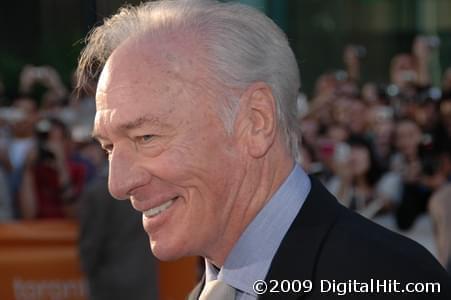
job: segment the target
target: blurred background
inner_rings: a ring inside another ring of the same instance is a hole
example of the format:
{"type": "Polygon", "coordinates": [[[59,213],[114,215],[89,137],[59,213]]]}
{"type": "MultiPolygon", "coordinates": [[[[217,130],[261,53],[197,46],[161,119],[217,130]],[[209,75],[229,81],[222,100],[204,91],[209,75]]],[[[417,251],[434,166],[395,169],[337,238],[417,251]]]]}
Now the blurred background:
{"type": "MultiPolygon", "coordinates": [[[[89,299],[123,299],[127,297],[135,299],[183,299],[203,271],[196,257],[171,263],[156,262],[150,254],[147,238],[142,231],[140,218],[126,202],[113,201],[106,189],[106,161],[104,153],[90,137],[95,108],[94,99],[95,85],[81,94],[73,93],[73,74],[85,35],[125,3],[137,4],[142,1],[98,0],[19,0],[0,2],[0,160],[0,299],[89,299]]],[[[283,0],[243,0],[239,1],[258,8],[274,20],[286,33],[298,59],[302,81],[298,102],[298,113],[302,139],[302,164],[309,173],[319,177],[343,204],[380,224],[417,240],[436,256],[450,271],[451,241],[451,142],[451,0],[283,0]]]]}
{"type": "MultiPolygon", "coordinates": [[[[305,90],[310,93],[318,76],[327,70],[343,67],[341,49],[349,43],[363,45],[367,50],[365,61],[362,67],[362,75],[365,80],[387,81],[390,60],[397,53],[410,51],[413,38],[418,34],[434,35],[440,38],[440,47],[433,57],[434,79],[437,84],[444,67],[451,65],[451,57],[445,54],[451,52],[451,20],[449,16],[451,9],[451,2],[447,0],[331,0],[326,2],[318,0],[285,0],[281,1],[265,0],[243,0],[242,2],[259,8],[274,20],[288,35],[299,60],[305,90]]],[[[8,93],[14,96],[18,82],[18,76],[24,64],[33,64],[38,65],[49,64],[57,68],[66,84],[70,83],[70,75],[76,64],[76,59],[82,46],[80,42],[91,28],[113,13],[125,3],[136,4],[141,1],[135,0],[124,1],[120,0],[28,0],[26,1],[2,1],[0,13],[1,23],[0,65],[8,93]]]]}

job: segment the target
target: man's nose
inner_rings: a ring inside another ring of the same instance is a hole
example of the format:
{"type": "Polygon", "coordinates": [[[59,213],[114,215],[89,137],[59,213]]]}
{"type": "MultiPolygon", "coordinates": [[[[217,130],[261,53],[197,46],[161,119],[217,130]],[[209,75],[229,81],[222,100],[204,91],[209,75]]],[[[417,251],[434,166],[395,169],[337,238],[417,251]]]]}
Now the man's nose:
{"type": "Polygon", "coordinates": [[[110,156],[109,163],[109,178],[108,182],[111,195],[118,200],[124,200],[130,197],[134,189],[145,184],[150,180],[150,176],[143,167],[138,165],[139,161],[134,153],[130,150],[114,148],[110,156]]]}

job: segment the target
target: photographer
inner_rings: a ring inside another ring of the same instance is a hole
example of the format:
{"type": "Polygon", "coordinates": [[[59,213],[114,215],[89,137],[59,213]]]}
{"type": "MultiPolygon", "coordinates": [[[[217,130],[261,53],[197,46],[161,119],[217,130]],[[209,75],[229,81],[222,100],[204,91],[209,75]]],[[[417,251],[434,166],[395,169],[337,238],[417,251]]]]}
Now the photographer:
{"type": "Polygon", "coordinates": [[[410,229],[418,216],[426,211],[427,203],[433,191],[434,191],[446,182],[448,171],[444,162],[447,158],[446,150],[438,153],[431,148],[428,144],[424,144],[424,139],[422,139],[422,132],[417,123],[411,120],[406,119],[399,121],[396,130],[396,146],[398,151],[394,156],[392,160],[392,171],[400,176],[401,188],[401,195],[400,204],[397,211],[396,216],[398,227],[403,230],[410,229]]]}
{"type": "Polygon", "coordinates": [[[376,212],[383,208],[383,204],[374,212],[368,210],[374,206],[375,198],[375,192],[381,173],[378,167],[372,146],[364,136],[353,135],[344,143],[337,144],[334,155],[334,168],[336,176],[332,177],[328,182],[327,187],[341,201],[343,205],[368,217],[372,217],[376,212]]]}
{"type": "Polygon", "coordinates": [[[60,218],[70,215],[69,207],[77,198],[81,192],[85,179],[85,171],[83,166],[71,159],[71,140],[67,129],[64,123],[56,119],[43,119],[37,124],[36,129],[37,146],[32,154],[28,158],[23,183],[21,187],[20,200],[22,213],[25,218],[60,218]]]}

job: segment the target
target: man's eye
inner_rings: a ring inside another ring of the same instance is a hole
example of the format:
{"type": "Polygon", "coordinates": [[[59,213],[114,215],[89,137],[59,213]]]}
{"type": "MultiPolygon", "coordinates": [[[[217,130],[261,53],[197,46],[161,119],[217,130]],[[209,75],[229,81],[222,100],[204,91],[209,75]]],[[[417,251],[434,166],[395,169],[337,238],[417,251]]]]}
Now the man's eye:
{"type": "Polygon", "coordinates": [[[153,140],[153,138],[156,136],[152,135],[149,134],[147,135],[138,136],[136,139],[137,143],[142,144],[146,144],[153,140]]]}

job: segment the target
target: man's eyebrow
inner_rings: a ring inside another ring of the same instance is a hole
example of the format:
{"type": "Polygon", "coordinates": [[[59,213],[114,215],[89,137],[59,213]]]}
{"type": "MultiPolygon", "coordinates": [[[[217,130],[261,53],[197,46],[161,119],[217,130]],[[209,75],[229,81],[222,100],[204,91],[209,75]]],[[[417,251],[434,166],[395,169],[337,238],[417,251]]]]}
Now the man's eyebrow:
{"type": "Polygon", "coordinates": [[[119,125],[118,128],[121,131],[127,131],[138,128],[144,125],[149,123],[156,126],[162,126],[164,125],[158,117],[150,115],[145,115],[143,116],[137,118],[137,119],[130,121],[124,123],[119,125]]]}
{"type": "MultiPolygon", "coordinates": [[[[157,126],[167,127],[167,125],[162,122],[161,121],[159,117],[149,115],[146,115],[142,116],[137,118],[137,119],[119,124],[117,127],[119,131],[127,131],[138,128],[144,125],[145,124],[151,124],[157,126]]],[[[107,140],[109,139],[104,136],[98,132],[94,129],[91,135],[91,137],[99,141],[102,140],[107,140]]]]}

